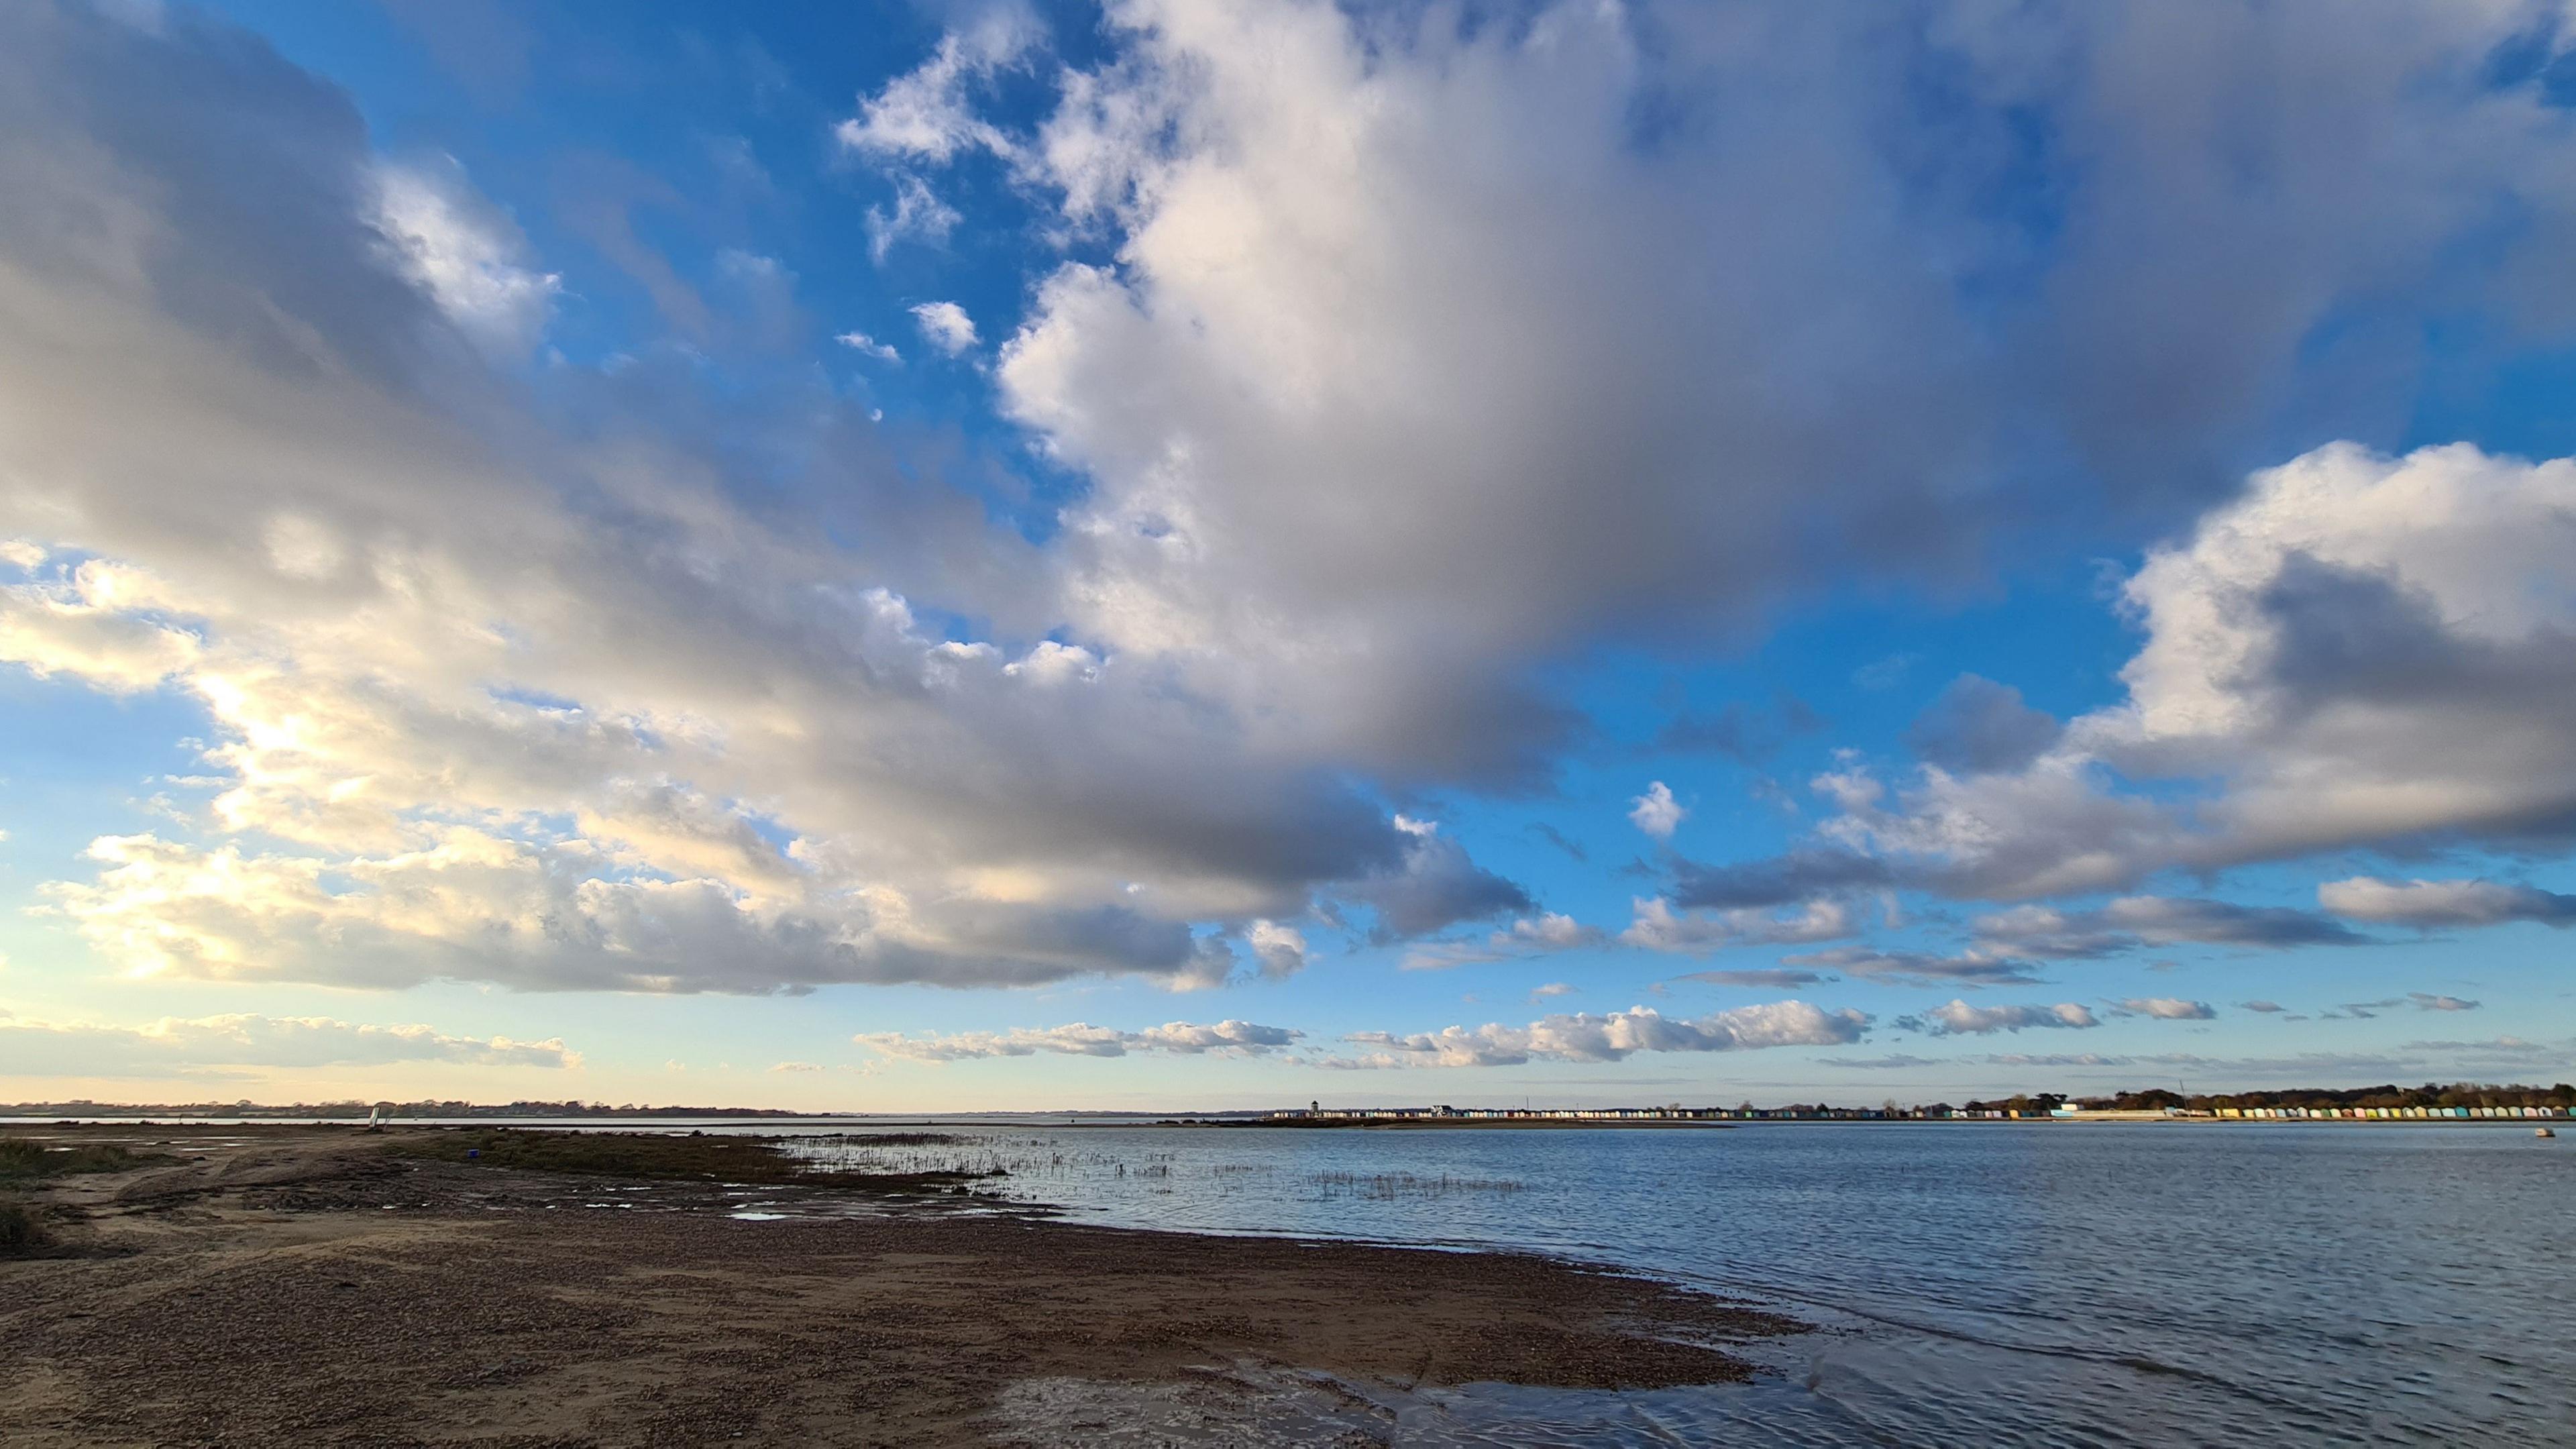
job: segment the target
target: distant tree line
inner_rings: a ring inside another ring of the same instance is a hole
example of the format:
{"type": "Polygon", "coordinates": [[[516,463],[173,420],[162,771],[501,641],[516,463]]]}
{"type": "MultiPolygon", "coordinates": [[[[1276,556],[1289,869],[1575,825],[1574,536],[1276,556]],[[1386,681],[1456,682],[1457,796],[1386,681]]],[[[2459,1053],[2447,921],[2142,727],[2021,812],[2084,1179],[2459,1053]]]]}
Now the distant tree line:
{"type": "Polygon", "coordinates": [[[358,1119],[379,1113],[387,1117],[422,1118],[707,1117],[790,1117],[804,1114],[769,1109],[738,1107],[665,1106],[529,1100],[498,1104],[480,1104],[462,1100],[396,1102],[340,1101],[317,1103],[261,1104],[244,1101],[229,1103],[149,1104],[102,1103],[83,1099],[61,1102],[0,1104],[0,1117],[92,1117],[96,1116],[358,1119]]]}

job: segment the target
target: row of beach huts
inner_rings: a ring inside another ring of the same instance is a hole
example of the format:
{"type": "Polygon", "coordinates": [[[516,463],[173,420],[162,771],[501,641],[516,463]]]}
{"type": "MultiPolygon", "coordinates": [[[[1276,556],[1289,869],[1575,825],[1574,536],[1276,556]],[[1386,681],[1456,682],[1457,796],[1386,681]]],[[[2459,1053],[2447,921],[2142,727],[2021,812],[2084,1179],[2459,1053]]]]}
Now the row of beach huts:
{"type": "Polygon", "coordinates": [[[2102,1111],[2063,1106],[2014,1109],[1932,1107],[1886,1108],[1781,1107],[1467,1108],[1442,1105],[1415,1107],[1324,1108],[1317,1104],[1305,1109],[1269,1113],[1272,1121],[1517,1120],[1624,1122],[1666,1120],[1693,1121],[2048,1120],[2375,1120],[2398,1121],[2479,1120],[2564,1121],[2572,1116],[2569,1108],[2552,1106],[2314,1107],[2235,1107],[2102,1111]]]}

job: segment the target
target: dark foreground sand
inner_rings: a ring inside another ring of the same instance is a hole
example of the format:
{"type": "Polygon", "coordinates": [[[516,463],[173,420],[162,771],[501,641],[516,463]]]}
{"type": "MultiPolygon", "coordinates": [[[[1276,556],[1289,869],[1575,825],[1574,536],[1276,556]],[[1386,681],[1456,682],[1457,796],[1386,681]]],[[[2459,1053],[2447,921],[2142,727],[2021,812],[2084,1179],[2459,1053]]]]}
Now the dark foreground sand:
{"type": "MultiPolygon", "coordinates": [[[[162,1128],[48,1134],[123,1141],[184,1160],[116,1175],[56,1179],[43,1193],[61,1243],[49,1256],[0,1261],[0,1441],[10,1445],[911,1445],[956,1443],[1389,1442],[1365,1412],[1316,1420],[1310,1436],[1254,1433],[1337,1396],[1362,1410],[1395,1391],[1482,1381],[1604,1389],[1725,1382],[1748,1370],[1715,1346],[1795,1330],[1796,1324],[1702,1297],[1528,1257],[1105,1230],[887,1198],[875,1215],[736,1221],[709,1189],[668,1186],[612,1195],[598,1181],[387,1156],[387,1137],[346,1128],[162,1128]],[[1177,1412],[1194,1433],[1141,1432],[1130,1409],[1142,1394],[1177,1412]],[[639,1207],[585,1208],[619,1196],[639,1207]]],[[[822,1205],[816,1189],[781,1189],[780,1197],[822,1205]]]]}

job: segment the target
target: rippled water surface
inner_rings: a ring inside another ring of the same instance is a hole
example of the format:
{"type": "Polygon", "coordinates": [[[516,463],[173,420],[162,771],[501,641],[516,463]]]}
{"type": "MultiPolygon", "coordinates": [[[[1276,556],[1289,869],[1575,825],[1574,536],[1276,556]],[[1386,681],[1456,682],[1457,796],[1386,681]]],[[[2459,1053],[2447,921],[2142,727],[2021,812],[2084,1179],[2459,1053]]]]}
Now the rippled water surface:
{"type": "Polygon", "coordinates": [[[1827,1331],[1779,1342],[1759,1355],[1775,1372],[1752,1386],[1618,1396],[1616,1404],[1572,1404],[1523,1391],[1478,1391],[1406,1410],[1421,1442],[1536,1443],[1579,1433],[1611,1442],[1813,1445],[2298,1444],[2576,1445],[2576,1140],[2541,1141],[2514,1129],[2054,1124],[1770,1124],[1731,1130],[1411,1131],[957,1127],[955,1144],[830,1148],[907,1166],[999,1164],[1013,1172],[1002,1192],[1108,1224],[1536,1249],[1705,1285],[1811,1319],[1827,1331]]]}

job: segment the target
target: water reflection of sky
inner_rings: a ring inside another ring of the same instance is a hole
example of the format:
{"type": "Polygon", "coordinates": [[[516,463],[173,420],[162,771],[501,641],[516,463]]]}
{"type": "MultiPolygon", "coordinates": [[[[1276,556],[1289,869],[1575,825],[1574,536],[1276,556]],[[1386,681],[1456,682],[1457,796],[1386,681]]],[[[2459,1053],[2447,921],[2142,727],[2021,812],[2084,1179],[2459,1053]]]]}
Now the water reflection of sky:
{"type": "Polygon", "coordinates": [[[967,1127],[954,1144],[819,1148],[871,1170],[1005,1169],[990,1192],[1108,1224],[1534,1249],[1674,1277],[1796,1311],[1831,1328],[1768,1350],[1779,1376],[1748,1390],[1695,1390],[1656,1404],[1653,1424],[1748,1443],[2188,1443],[2563,1444],[2576,1396],[2556,1371],[2576,1271],[2559,1247],[2576,1223],[2576,1155],[2506,1129],[1981,1126],[1758,1126],[1729,1131],[1404,1132],[967,1127]]]}

